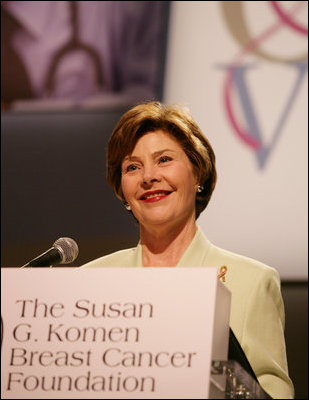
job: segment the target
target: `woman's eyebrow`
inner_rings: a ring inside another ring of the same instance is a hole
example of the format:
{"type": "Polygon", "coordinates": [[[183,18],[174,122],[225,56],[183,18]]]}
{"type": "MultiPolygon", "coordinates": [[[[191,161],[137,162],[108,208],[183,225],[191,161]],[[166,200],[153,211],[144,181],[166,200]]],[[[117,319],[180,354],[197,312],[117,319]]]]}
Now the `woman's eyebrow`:
{"type": "MultiPolygon", "coordinates": [[[[164,149],[156,151],[151,154],[153,158],[155,158],[161,155],[166,152],[171,152],[175,153],[175,150],[170,149],[166,148],[168,149],[164,149]]],[[[123,160],[123,162],[128,161],[136,161],[140,160],[140,157],[132,155],[127,155],[123,160]]]]}
{"type": "Polygon", "coordinates": [[[175,154],[175,150],[170,149],[166,148],[167,149],[160,150],[153,153],[152,154],[153,157],[155,158],[166,152],[174,152],[175,154]]]}

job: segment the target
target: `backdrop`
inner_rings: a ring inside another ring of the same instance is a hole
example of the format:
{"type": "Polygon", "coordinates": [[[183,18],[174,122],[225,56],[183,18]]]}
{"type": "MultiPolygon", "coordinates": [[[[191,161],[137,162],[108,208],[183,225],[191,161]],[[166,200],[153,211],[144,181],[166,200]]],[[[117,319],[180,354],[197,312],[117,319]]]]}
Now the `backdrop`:
{"type": "Polygon", "coordinates": [[[179,102],[187,105],[213,146],[217,157],[218,183],[208,209],[201,215],[199,222],[209,239],[219,246],[257,259],[276,268],[284,279],[307,279],[307,224],[308,178],[307,174],[308,144],[308,98],[307,87],[308,6],[308,2],[244,1],[235,2],[215,1],[200,2],[172,1],[164,98],[167,103],[179,102]]]}

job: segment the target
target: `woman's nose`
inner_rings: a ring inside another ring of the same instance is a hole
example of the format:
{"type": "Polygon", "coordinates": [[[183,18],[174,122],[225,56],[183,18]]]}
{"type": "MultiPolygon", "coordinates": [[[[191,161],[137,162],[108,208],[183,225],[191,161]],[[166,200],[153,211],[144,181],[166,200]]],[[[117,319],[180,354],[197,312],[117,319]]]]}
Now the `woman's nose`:
{"type": "Polygon", "coordinates": [[[153,165],[146,165],[148,166],[144,166],[142,180],[144,185],[145,184],[149,184],[155,182],[160,181],[160,177],[159,172],[155,166],[153,165]]]}

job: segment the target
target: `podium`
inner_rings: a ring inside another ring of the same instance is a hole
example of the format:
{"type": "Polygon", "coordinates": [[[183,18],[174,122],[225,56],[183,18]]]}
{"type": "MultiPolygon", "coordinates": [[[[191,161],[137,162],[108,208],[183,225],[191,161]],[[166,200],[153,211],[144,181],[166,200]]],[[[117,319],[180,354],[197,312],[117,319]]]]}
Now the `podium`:
{"type": "Polygon", "coordinates": [[[1,329],[2,345],[1,368],[1,399],[26,399],[47,398],[76,399],[80,398],[121,399],[175,398],[182,399],[214,398],[226,389],[227,365],[220,370],[218,362],[227,363],[231,294],[217,278],[218,270],[214,268],[63,268],[34,268],[29,269],[1,268],[1,294],[2,308],[1,329]]]}

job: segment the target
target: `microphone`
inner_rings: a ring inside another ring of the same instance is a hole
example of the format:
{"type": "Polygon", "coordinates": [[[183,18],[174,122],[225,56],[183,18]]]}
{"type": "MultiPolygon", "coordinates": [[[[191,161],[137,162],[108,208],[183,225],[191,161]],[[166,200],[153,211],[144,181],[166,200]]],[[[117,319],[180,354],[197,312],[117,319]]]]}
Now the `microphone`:
{"type": "Polygon", "coordinates": [[[65,264],[73,262],[77,258],[79,251],[78,247],[75,241],[70,238],[64,237],[56,240],[51,248],[21,267],[21,268],[30,267],[49,267],[55,264],[65,264]]]}

